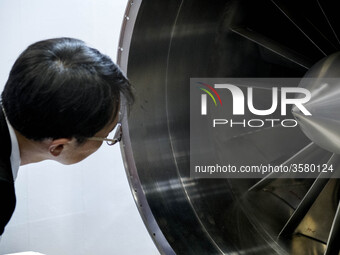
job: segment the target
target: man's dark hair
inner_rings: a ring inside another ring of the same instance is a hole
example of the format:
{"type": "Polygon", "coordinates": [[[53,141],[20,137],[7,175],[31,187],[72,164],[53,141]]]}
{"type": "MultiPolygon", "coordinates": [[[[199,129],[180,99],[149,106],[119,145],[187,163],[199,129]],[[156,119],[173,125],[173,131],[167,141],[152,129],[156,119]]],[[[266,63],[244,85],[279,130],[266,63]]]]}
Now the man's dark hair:
{"type": "Polygon", "coordinates": [[[108,56],[102,54],[97,50],[88,46],[81,40],[70,38],[56,38],[37,42],[31,45],[18,57],[11,70],[9,77],[2,94],[2,103],[9,121],[14,128],[27,138],[40,141],[46,138],[70,138],[74,137],[81,142],[94,135],[112,121],[118,112],[121,96],[125,97],[125,101],[129,106],[133,101],[133,96],[130,84],[117,65],[116,66],[108,56]]]}

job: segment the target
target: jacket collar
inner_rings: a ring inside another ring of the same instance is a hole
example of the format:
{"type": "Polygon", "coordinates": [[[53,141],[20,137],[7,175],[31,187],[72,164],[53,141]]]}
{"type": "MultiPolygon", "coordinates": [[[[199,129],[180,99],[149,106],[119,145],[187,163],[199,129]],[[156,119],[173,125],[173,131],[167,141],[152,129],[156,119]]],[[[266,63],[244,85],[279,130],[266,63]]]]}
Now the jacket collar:
{"type": "Polygon", "coordinates": [[[10,136],[5,117],[1,104],[0,105],[0,157],[0,178],[1,180],[5,180],[10,182],[14,182],[13,177],[10,160],[11,150],[11,143],[10,136]]]}

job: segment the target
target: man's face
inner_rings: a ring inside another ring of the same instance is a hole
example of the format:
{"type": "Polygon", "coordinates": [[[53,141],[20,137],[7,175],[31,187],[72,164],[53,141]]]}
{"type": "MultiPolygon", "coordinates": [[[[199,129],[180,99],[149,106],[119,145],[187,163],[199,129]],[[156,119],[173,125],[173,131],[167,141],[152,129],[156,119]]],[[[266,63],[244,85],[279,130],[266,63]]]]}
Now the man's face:
{"type": "MultiPolygon", "coordinates": [[[[54,159],[61,163],[68,165],[77,163],[81,161],[89,156],[99,149],[103,142],[104,141],[99,141],[89,140],[79,145],[74,137],[73,139],[68,142],[64,147],[58,158],[54,159]]],[[[117,124],[118,120],[118,115],[117,115],[114,121],[107,125],[101,130],[95,134],[95,137],[99,137],[106,138],[109,134],[114,128],[117,124]]]]}

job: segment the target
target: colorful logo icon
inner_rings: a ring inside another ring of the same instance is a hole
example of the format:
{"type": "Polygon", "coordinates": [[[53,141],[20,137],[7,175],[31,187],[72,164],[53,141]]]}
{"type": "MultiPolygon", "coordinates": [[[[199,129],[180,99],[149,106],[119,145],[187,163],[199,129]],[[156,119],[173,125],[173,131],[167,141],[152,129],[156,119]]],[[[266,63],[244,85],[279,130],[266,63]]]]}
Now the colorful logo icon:
{"type": "Polygon", "coordinates": [[[215,94],[215,95],[219,101],[219,102],[222,107],[222,102],[220,97],[216,90],[211,86],[208,84],[201,82],[197,82],[197,83],[202,85],[206,87],[207,88],[200,87],[200,90],[204,91],[206,94],[202,94],[201,97],[201,114],[203,115],[207,115],[207,95],[208,94],[215,104],[215,106],[217,106],[217,102],[213,94],[215,94]],[[212,93],[209,91],[210,89],[212,92],[212,93]]]}

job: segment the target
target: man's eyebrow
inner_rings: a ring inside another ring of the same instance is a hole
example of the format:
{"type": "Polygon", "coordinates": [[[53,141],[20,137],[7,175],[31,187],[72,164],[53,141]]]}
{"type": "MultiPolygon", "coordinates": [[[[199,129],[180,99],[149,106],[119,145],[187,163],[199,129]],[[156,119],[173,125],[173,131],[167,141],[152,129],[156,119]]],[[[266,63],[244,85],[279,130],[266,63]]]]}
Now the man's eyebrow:
{"type": "Polygon", "coordinates": [[[119,122],[117,122],[114,126],[109,132],[110,133],[116,128],[119,122]]]}
{"type": "Polygon", "coordinates": [[[117,118],[117,122],[113,127],[108,133],[108,134],[112,132],[116,127],[120,120],[120,112],[121,108],[120,110],[121,107],[119,103],[118,107],[115,107],[114,117],[113,119],[113,123],[117,118]]]}
{"type": "Polygon", "coordinates": [[[110,133],[115,129],[118,123],[108,132],[110,133]]]}

